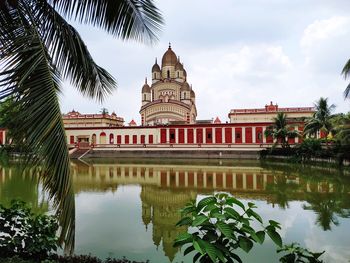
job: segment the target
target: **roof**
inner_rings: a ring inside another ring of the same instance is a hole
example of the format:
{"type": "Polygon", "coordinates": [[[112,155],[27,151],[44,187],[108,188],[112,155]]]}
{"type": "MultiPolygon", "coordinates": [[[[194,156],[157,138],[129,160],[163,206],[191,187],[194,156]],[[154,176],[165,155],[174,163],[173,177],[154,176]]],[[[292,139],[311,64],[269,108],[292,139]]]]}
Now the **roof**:
{"type": "Polygon", "coordinates": [[[164,54],[162,58],[162,67],[167,66],[175,66],[178,60],[176,55],[173,50],[172,51],[170,44],[169,47],[167,51],[164,54]]]}

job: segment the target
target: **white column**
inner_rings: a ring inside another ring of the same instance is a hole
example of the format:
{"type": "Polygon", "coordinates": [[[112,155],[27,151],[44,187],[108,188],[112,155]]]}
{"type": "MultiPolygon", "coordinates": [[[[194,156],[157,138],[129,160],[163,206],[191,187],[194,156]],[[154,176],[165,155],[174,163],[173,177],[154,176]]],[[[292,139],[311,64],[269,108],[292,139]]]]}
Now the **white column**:
{"type": "Polygon", "coordinates": [[[184,129],[184,143],[187,144],[188,142],[188,137],[187,139],[188,136],[187,135],[188,129],[184,129]]]}
{"type": "Polygon", "coordinates": [[[252,143],[256,143],[256,127],[252,127],[252,143]]]}
{"type": "Polygon", "coordinates": [[[194,144],[198,143],[197,142],[197,131],[196,133],[197,129],[195,127],[193,130],[194,144]]]}
{"type": "Polygon", "coordinates": [[[243,178],[243,189],[246,190],[247,188],[246,178],[246,174],[244,172],[242,176],[243,178]]]}
{"type": "Polygon", "coordinates": [[[177,127],[175,130],[175,143],[178,144],[179,140],[179,130],[177,127]]]}
{"type": "Polygon", "coordinates": [[[215,144],[216,142],[216,135],[215,128],[212,128],[212,143],[215,144]]]}
{"type": "Polygon", "coordinates": [[[232,129],[232,143],[235,143],[236,141],[235,128],[234,126],[232,129]]]}
{"type": "Polygon", "coordinates": [[[169,143],[170,139],[170,129],[168,128],[166,128],[166,143],[169,143]]]}
{"type": "MultiPolygon", "coordinates": [[[[295,143],[299,143],[299,137],[297,137],[299,136],[295,137],[295,143]]],[[[294,128],[297,132],[298,130],[298,126],[295,126],[294,128]]]]}
{"type": "Polygon", "coordinates": [[[236,180],[237,182],[236,178],[237,180],[236,175],[237,177],[236,173],[234,173],[232,174],[233,180],[233,187],[232,185],[233,189],[237,189],[237,183],[236,180]]]}
{"type": "Polygon", "coordinates": [[[226,174],[224,171],[223,176],[223,188],[226,189],[226,181],[227,177],[226,179],[226,174]]]}
{"type": "Polygon", "coordinates": [[[216,172],[214,172],[213,175],[213,187],[215,190],[216,186],[216,172]]]}
{"type": "Polygon", "coordinates": [[[179,185],[179,173],[180,172],[176,171],[175,176],[175,182],[177,188],[179,185]]]}
{"type": "Polygon", "coordinates": [[[265,135],[266,127],[263,127],[262,129],[262,133],[263,143],[266,143],[266,136],[265,135]]]}
{"type": "Polygon", "coordinates": [[[197,187],[197,172],[194,172],[194,187],[197,187]]]}
{"type": "Polygon", "coordinates": [[[185,186],[187,189],[188,185],[188,172],[185,172],[185,186]]]}
{"type": "Polygon", "coordinates": [[[207,186],[207,177],[206,172],[203,172],[203,188],[206,188],[207,186]]]}
{"type": "Polygon", "coordinates": [[[242,127],[242,136],[241,134],[242,138],[242,143],[246,143],[245,132],[246,134],[246,127],[242,127]]]}
{"type": "Polygon", "coordinates": [[[222,143],[226,143],[225,134],[225,127],[223,127],[222,130],[222,143]]]}

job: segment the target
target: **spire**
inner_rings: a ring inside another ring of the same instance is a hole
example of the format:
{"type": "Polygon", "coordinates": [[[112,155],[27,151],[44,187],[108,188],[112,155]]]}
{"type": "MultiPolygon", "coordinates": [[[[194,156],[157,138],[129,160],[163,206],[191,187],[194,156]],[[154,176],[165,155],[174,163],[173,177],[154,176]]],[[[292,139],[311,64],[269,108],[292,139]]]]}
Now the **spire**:
{"type": "Polygon", "coordinates": [[[169,42],[169,49],[171,49],[171,42],[169,42]]]}
{"type": "Polygon", "coordinates": [[[155,59],[155,64],[157,64],[157,56],[155,59]]]}
{"type": "Polygon", "coordinates": [[[147,84],[147,76],[145,79],[145,84],[147,84]]]}

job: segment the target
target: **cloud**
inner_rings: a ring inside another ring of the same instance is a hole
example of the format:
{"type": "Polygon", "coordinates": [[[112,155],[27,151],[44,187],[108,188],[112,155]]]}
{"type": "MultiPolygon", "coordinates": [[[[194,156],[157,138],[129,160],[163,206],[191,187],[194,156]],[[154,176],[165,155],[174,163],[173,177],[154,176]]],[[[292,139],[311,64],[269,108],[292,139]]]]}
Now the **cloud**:
{"type": "Polygon", "coordinates": [[[301,46],[307,48],[312,48],[322,42],[329,39],[341,36],[345,36],[348,35],[349,31],[350,17],[337,16],[328,19],[320,20],[316,20],[305,29],[301,40],[301,46]]]}

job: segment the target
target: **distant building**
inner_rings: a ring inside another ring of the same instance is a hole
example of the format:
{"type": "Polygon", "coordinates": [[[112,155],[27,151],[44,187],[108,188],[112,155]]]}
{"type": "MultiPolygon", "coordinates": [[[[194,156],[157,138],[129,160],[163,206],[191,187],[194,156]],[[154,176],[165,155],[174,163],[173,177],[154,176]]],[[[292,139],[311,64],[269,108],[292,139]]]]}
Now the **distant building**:
{"type": "Polygon", "coordinates": [[[114,112],[111,114],[81,114],[77,111],[73,110],[72,111],[67,113],[68,114],[63,114],[63,121],[65,128],[91,127],[118,127],[123,126],[124,120],[122,117],[118,117],[114,112]]]}
{"type": "Polygon", "coordinates": [[[163,54],[161,68],[157,63],[157,59],[152,68],[152,83],[150,87],[146,80],[141,90],[142,100],[142,105],[140,110],[142,126],[149,126],[163,124],[179,123],[188,124],[192,124],[196,122],[197,113],[195,101],[195,93],[187,81],[187,73],[184,66],[169,45],[168,50],[163,54]]]}
{"type": "Polygon", "coordinates": [[[286,114],[288,121],[299,121],[303,122],[307,118],[311,117],[316,110],[312,107],[299,107],[279,108],[277,104],[273,104],[271,100],[270,105],[265,105],[265,108],[241,109],[232,109],[228,115],[229,119],[230,119],[230,123],[271,123],[276,116],[278,112],[282,112],[286,114]]]}

